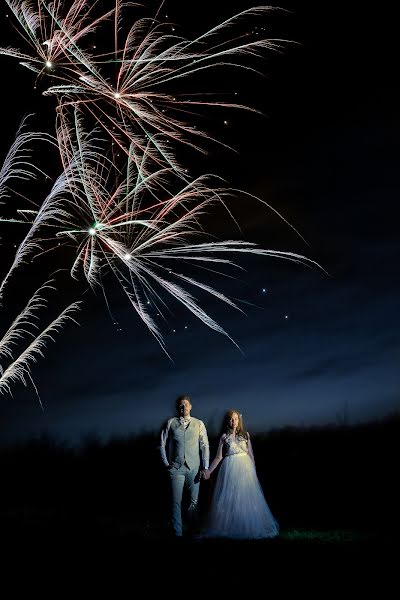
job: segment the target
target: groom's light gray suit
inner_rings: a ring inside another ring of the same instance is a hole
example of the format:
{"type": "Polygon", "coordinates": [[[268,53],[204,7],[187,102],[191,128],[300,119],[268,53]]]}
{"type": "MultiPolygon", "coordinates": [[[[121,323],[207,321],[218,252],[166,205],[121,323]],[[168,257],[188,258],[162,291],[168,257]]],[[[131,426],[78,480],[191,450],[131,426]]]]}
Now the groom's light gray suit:
{"type": "Polygon", "coordinates": [[[193,517],[198,501],[200,478],[200,468],[208,469],[209,463],[209,444],[205,424],[200,420],[190,416],[186,418],[176,417],[169,419],[161,434],[160,452],[163,463],[170,468],[169,472],[171,481],[172,499],[172,523],[175,535],[179,537],[182,535],[182,498],[185,486],[190,494],[189,517],[193,517]]]}

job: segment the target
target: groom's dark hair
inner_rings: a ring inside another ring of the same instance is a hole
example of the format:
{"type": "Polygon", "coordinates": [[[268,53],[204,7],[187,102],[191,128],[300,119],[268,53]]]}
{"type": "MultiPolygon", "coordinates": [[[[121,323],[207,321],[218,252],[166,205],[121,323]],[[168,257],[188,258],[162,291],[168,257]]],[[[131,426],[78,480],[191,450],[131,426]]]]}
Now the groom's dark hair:
{"type": "Polygon", "coordinates": [[[192,402],[190,396],[186,394],[181,394],[183,395],[178,396],[176,400],[175,405],[176,409],[178,409],[180,404],[183,400],[187,400],[192,406],[192,402]]]}

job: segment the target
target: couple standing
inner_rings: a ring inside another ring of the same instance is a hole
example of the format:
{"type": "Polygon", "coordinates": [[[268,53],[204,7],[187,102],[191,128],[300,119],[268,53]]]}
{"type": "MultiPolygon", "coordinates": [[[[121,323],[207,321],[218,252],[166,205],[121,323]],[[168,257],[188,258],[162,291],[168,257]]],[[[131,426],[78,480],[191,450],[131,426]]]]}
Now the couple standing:
{"type": "Polygon", "coordinates": [[[182,501],[184,489],[188,491],[189,499],[188,516],[192,522],[196,514],[199,493],[200,479],[208,479],[222,460],[222,464],[216,482],[210,509],[206,537],[217,537],[247,539],[275,537],[280,530],[267,504],[256,473],[253,453],[249,434],[243,428],[242,415],[234,410],[229,410],[225,415],[223,429],[215,459],[209,467],[209,445],[207,433],[204,423],[200,420],[191,416],[192,403],[189,396],[184,395],[177,398],[176,403],[177,417],[169,419],[161,434],[160,452],[163,463],[169,472],[172,496],[172,526],[176,537],[182,537],[182,501]]]}

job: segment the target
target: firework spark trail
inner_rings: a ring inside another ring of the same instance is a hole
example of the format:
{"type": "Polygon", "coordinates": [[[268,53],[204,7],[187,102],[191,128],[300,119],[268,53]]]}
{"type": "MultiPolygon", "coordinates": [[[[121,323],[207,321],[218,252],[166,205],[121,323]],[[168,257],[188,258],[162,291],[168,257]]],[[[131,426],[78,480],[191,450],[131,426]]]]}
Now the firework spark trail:
{"type": "MultiPolygon", "coordinates": [[[[44,350],[48,341],[55,341],[53,335],[59,332],[68,320],[78,323],[71,315],[80,309],[80,302],[75,302],[62,311],[59,316],[55,319],[43,330],[38,334],[30,345],[5,369],[0,378],[0,394],[8,393],[12,395],[11,388],[11,384],[20,381],[27,387],[27,377],[33,383],[31,376],[31,368],[32,364],[37,362],[39,356],[44,357],[44,350]]],[[[43,407],[38,395],[39,401],[43,409],[43,407]]]]}
{"type": "MultiPolygon", "coordinates": [[[[22,120],[19,127],[14,141],[0,169],[0,204],[5,204],[5,200],[9,201],[16,192],[14,186],[10,185],[12,181],[26,182],[37,179],[38,175],[47,176],[37,165],[32,162],[32,157],[33,151],[31,145],[39,141],[48,144],[56,145],[54,138],[47,133],[26,131],[26,127],[30,114],[22,120]]],[[[0,217],[0,223],[12,223],[29,224],[32,216],[38,212],[30,208],[17,211],[20,218],[11,218],[0,217]]],[[[12,269],[22,262],[25,255],[38,247],[37,243],[33,243],[29,246],[27,239],[22,248],[18,249],[12,269]]],[[[0,301],[3,294],[3,289],[11,273],[9,272],[3,279],[0,285],[0,301]]],[[[18,192],[18,197],[23,198],[29,202],[30,206],[33,204],[31,200],[18,192]]],[[[29,236],[33,235],[33,230],[29,236]]]]}
{"type": "Polygon", "coordinates": [[[14,219],[0,219],[0,222],[9,223],[19,223],[25,225],[30,225],[28,232],[19,245],[16,252],[11,266],[8,271],[4,276],[0,284],[0,301],[4,294],[4,289],[14,271],[23,264],[34,254],[37,255],[42,249],[42,243],[40,238],[35,239],[35,236],[41,228],[49,226],[52,220],[64,219],[67,214],[63,210],[61,204],[63,196],[66,194],[67,185],[66,174],[62,173],[57,179],[53,186],[51,191],[40,206],[36,210],[32,210],[24,213],[25,217],[24,220],[17,221],[14,219]],[[30,216],[33,220],[29,221],[30,216]]]}
{"type": "Polygon", "coordinates": [[[0,341],[0,358],[10,359],[11,363],[4,369],[0,364],[0,394],[8,393],[12,395],[11,384],[18,381],[27,386],[27,379],[33,384],[42,408],[43,408],[37,389],[31,377],[31,367],[43,354],[47,342],[55,341],[53,336],[69,321],[77,322],[73,316],[80,308],[81,302],[72,303],[66,308],[46,327],[38,333],[40,328],[38,323],[40,319],[39,311],[47,308],[47,301],[42,294],[49,290],[55,290],[54,280],[49,280],[36,291],[25,307],[13,322],[0,341]],[[15,349],[25,337],[34,338],[32,342],[14,359],[15,349]]]}
{"type": "Polygon", "coordinates": [[[38,174],[46,175],[39,167],[32,162],[32,151],[30,144],[37,141],[41,141],[55,143],[51,136],[42,132],[34,132],[26,131],[27,122],[31,115],[27,115],[22,121],[17,131],[14,141],[9,150],[0,169],[0,205],[5,199],[9,198],[12,191],[9,187],[9,182],[13,180],[26,181],[37,178],[38,174]]]}
{"type": "Polygon", "coordinates": [[[13,358],[13,349],[26,335],[35,338],[35,333],[29,329],[39,329],[38,325],[32,322],[39,319],[37,312],[42,308],[46,308],[46,304],[41,294],[48,289],[56,290],[50,280],[35,292],[22,312],[18,315],[0,341],[0,358],[13,358]]]}

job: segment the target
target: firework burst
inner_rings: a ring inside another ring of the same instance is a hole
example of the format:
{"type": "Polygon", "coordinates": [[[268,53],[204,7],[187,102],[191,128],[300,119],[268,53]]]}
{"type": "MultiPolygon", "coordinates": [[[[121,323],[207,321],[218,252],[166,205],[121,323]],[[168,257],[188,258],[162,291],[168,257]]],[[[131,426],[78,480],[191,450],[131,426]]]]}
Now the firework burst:
{"type": "Polygon", "coordinates": [[[211,212],[216,202],[225,205],[232,191],[221,186],[211,186],[211,176],[203,175],[183,185],[180,179],[175,177],[175,187],[172,183],[174,171],[165,167],[148,175],[146,169],[138,170],[134,161],[129,159],[123,172],[105,155],[106,141],[94,132],[85,132],[82,118],[75,113],[75,127],[58,129],[58,142],[64,167],[64,171],[28,226],[28,233],[19,247],[13,265],[3,284],[15,268],[30,256],[36,259],[44,252],[58,250],[61,244],[72,248],[73,261],[70,267],[71,276],[78,278],[81,271],[90,286],[102,285],[105,273],[112,273],[136,311],[164,348],[162,338],[156,323],[146,308],[149,299],[161,314],[165,293],[171,295],[212,329],[227,335],[223,328],[202,310],[192,293],[187,288],[199,288],[238,309],[237,305],[223,294],[185,271],[205,266],[210,269],[236,266],[228,255],[254,254],[301,262],[310,266],[316,263],[298,254],[260,248],[246,241],[203,241],[208,237],[201,225],[203,214],[211,212]]]}
{"type": "MultiPolygon", "coordinates": [[[[204,152],[212,137],[193,124],[194,112],[211,106],[245,110],[254,109],[235,103],[209,99],[213,96],[170,91],[186,82],[208,71],[226,66],[255,71],[253,59],[285,45],[283,40],[250,38],[236,29],[241,20],[268,14],[272,7],[260,7],[244,11],[191,40],[179,36],[155,17],[131,20],[135,4],[118,2],[108,11],[101,13],[101,4],[74,0],[68,3],[60,2],[6,0],[27,49],[3,48],[0,53],[19,59],[22,65],[35,72],[45,95],[56,96],[55,139],[62,170],[44,199],[18,211],[19,218],[0,218],[0,220],[23,228],[23,235],[11,265],[0,283],[0,299],[11,276],[22,264],[67,245],[59,269],[68,266],[71,276],[93,287],[102,286],[106,274],[111,274],[136,312],[165,350],[163,338],[158,325],[147,307],[150,302],[161,315],[169,296],[178,301],[209,327],[229,337],[225,330],[202,309],[195,295],[197,289],[241,310],[232,300],[197,276],[206,270],[220,273],[227,267],[238,267],[231,257],[249,254],[291,260],[312,267],[318,264],[299,254],[260,248],[250,242],[232,240],[212,241],[202,226],[204,214],[211,212],[216,204],[222,204],[230,215],[228,201],[232,193],[217,176],[203,175],[191,180],[178,160],[176,150],[179,144],[204,152]],[[100,29],[103,51],[99,53],[92,41],[100,29]]],[[[0,377],[0,391],[9,391],[12,381],[30,379],[30,367],[53,332],[58,331],[79,306],[73,303],[39,334],[34,318],[42,302],[41,289],[33,297],[5,335],[0,345],[0,356],[12,360],[0,377]],[[14,344],[24,336],[34,336],[38,334],[15,360],[14,344]]],[[[6,197],[9,180],[32,178],[40,171],[29,159],[23,147],[37,135],[20,132],[0,172],[0,200],[6,197]]],[[[252,195],[237,191],[248,199],[252,195]]]]}
{"type": "Polygon", "coordinates": [[[55,2],[50,5],[40,0],[36,4],[18,0],[6,0],[18,24],[21,36],[32,50],[31,55],[14,48],[0,48],[0,53],[20,59],[21,64],[47,78],[49,83],[43,94],[57,96],[57,111],[64,122],[70,118],[74,108],[84,111],[86,118],[101,127],[116,147],[128,156],[134,155],[135,162],[139,165],[145,152],[148,164],[152,160],[157,167],[168,165],[185,179],[185,170],[177,161],[171,146],[181,143],[206,153],[206,141],[210,142],[210,134],[199,129],[187,117],[192,118],[194,109],[215,106],[253,111],[250,107],[235,103],[209,99],[209,94],[181,93],[177,96],[169,91],[174,85],[212,69],[220,69],[226,65],[249,70],[256,70],[245,61],[247,57],[255,58],[268,51],[281,49],[286,41],[275,39],[260,39],[250,40],[246,34],[235,32],[241,20],[261,16],[273,10],[271,7],[258,7],[241,12],[191,40],[185,39],[167,30],[168,24],[158,22],[156,18],[137,18],[126,34],[123,24],[132,22],[132,12],[138,6],[117,1],[113,9],[97,17],[91,17],[96,5],[77,0],[67,9],[64,2],[55,2]],[[88,35],[91,39],[101,25],[102,47],[115,46],[110,52],[94,53],[95,46],[87,41],[88,35]]]}

